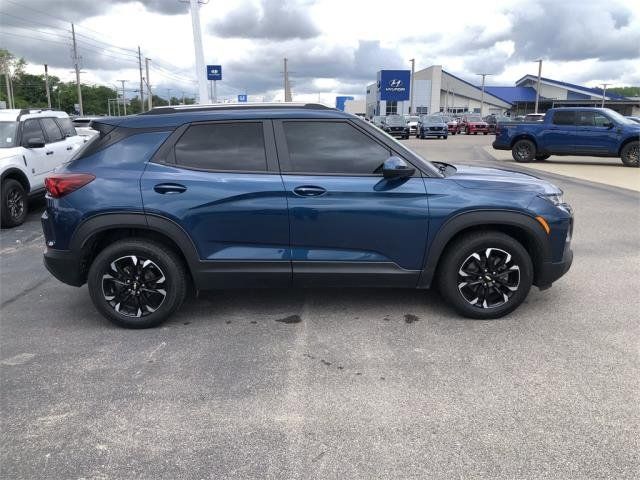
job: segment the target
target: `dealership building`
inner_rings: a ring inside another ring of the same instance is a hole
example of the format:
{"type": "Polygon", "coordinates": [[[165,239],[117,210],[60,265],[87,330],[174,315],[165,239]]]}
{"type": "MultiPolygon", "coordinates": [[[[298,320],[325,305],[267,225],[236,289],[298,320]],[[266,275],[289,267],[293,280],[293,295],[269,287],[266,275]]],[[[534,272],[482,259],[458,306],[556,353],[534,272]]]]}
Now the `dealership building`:
{"type": "MultiPolygon", "coordinates": [[[[391,114],[408,115],[411,102],[411,92],[413,88],[413,113],[418,115],[445,112],[457,114],[468,113],[525,115],[534,111],[538,80],[537,76],[527,75],[518,80],[514,86],[485,86],[484,93],[481,86],[474,85],[442,69],[441,65],[434,65],[414,73],[412,86],[410,70],[382,70],[377,73],[377,81],[367,86],[364,109],[367,117],[393,115],[391,114]]],[[[640,100],[627,98],[596,88],[590,88],[542,77],[540,81],[539,111],[544,112],[549,108],[561,106],[601,106],[604,94],[605,106],[626,115],[638,115],[640,111],[640,100]]]]}

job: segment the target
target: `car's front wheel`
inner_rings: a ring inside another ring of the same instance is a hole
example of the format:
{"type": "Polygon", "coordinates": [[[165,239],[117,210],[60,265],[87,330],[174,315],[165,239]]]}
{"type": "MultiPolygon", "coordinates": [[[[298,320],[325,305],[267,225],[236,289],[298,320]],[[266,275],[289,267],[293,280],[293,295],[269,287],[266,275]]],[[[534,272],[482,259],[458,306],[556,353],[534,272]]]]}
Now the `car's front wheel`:
{"type": "Polygon", "coordinates": [[[0,215],[2,227],[12,227],[20,225],[25,222],[28,208],[28,202],[25,190],[21,183],[14,179],[10,179],[3,180],[2,185],[1,211],[0,215]]]}
{"type": "Polygon", "coordinates": [[[146,239],[128,239],[115,242],[107,247],[98,254],[91,265],[88,276],[88,285],[91,298],[95,306],[102,315],[117,325],[128,328],[147,328],[156,326],[163,322],[179,308],[186,296],[187,282],[185,268],[181,260],[174,251],[163,245],[146,239]]]}
{"type": "Polygon", "coordinates": [[[621,159],[624,165],[628,167],[640,167],[640,142],[636,141],[632,141],[624,146],[621,152],[621,159]]]}
{"type": "Polygon", "coordinates": [[[525,139],[521,139],[516,142],[513,146],[512,151],[512,156],[515,161],[522,163],[527,163],[531,162],[535,159],[536,153],[536,149],[535,145],[532,141],[525,139]]]}
{"type": "Polygon", "coordinates": [[[438,273],[438,286],[443,297],[456,311],[466,317],[478,319],[490,319],[502,317],[517,308],[526,298],[533,281],[533,265],[527,250],[515,239],[501,232],[486,231],[471,233],[463,236],[448,247],[440,263],[438,273]]]}

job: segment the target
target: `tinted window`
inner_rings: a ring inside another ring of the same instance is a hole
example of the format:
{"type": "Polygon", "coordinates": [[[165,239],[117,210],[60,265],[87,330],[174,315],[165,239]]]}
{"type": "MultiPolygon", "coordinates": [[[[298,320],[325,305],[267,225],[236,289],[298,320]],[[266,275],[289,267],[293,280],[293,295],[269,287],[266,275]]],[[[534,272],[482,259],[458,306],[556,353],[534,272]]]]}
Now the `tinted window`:
{"type": "Polygon", "coordinates": [[[54,142],[62,140],[63,136],[61,131],[54,119],[50,118],[43,118],[39,120],[41,120],[42,128],[44,129],[48,142],[54,142]]]}
{"type": "Polygon", "coordinates": [[[23,122],[22,129],[22,144],[25,146],[29,139],[36,138],[45,140],[45,137],[43,131],[40,125],[40,122],[36,119],[28,119],[23,122]]]}
{"type": "Polygon", "coordinates": [[[390,156],[390,151],[348,123],[340,122],[284,122],[284,130],[288,147],[292,172],[322,173],[371,174],[390,156]]]}
{"type": "Polygon", "coordinates": [[[178,165],[199,169],[214,170],[267,171],[262,123],[229,123],[221,124],[191,125],[175,145],[175,158],[178,165]]]}
{"type": "Polygon", "coordinates": [[[61,130],[62,130],[63,136],[67,137],[76,135],[76,131],[70,119],[68,118],[57,118],[56,120],[61,130]]]}
{"type": "Polygon", "coordinates": [[[576,113],[576,124],[580,126],[590,126],[603,127],[611,122],[607,117],[599,113],[586,111],[584,112],[580,111],[576,113]]]}
{"type": "Polygon", "coordinates": [[[560,111],[562,110],[554,112],[553,120],[553,124],[560,125],[573,125],[575,118],[575,111],[560,111]]]}

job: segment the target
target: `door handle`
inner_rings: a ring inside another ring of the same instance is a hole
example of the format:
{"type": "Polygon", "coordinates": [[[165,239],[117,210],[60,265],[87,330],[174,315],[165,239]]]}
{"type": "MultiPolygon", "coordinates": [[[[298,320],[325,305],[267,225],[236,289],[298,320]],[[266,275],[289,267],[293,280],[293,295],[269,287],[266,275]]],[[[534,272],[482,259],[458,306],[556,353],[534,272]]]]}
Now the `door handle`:
{"type": "Polygon", "coordinates": [[[71,146],[67,146],[66,149],[68,151],[72,150],[74,148],[71,146]]]}
{"type": "Polygon", "coordinates": [[[51,151],[48,151],[47,150],[46,155],[51,155],[55,152],[51,151]]]}
{"type": "Polygon", "coordinates": [[[316,186],[311,186],[307,185],[305,186],[301,186],[294,188],[293,192],[299,196],[320,196],[326,193],[326,189],[316,186]]]}
{"type": "Polygon", "coordinates": [[[161,194],[177,194],[185,192],[188,188],[182,185],[178,184],[165,183],[167,184],[158,184],[154,186],[154,191],[161,194]]]}

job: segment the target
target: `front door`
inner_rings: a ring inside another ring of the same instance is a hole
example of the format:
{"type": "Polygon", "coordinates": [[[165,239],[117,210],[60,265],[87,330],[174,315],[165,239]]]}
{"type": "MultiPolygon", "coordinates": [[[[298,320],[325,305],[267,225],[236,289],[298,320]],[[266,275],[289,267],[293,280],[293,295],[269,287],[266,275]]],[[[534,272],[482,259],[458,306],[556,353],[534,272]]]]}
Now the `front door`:
{"type": "Polygon", "coordinates": [[[420,174],[400,180],[386,180],[377,170],[390,155],[390,149],[348,120],[285,120],[275,122],[278,151],[289,208],[293,274],[294,284],[303,286],[318,285],[400,286],[404,287],[415,286],[422,268],[428,227],[428,206],[424,182],[420,174]]]}
{"type": "Polygon", "coordinates": [[[579,155],[606,155],[610,153],[617,152],[617,148],[620,142],[620,134],[612,121],[606,116],[598,112],[592,111],[577,111],[576,116],[576,128],[574,148],[574,152],[579,155]]]}
{"type": "Polygon", "coordinates": [[[245,121],[196,123],[189,126],[160,161],[148,165],[141,179],[141,187],[145,213],[165,216],[179,224],[189,235],[197,248],[202,268],[206,273],[209,288],[222,288],[240,286],[289,286],[291,279],[288,212],[283,183],[278,170],[271,122],[245,121]]]}

